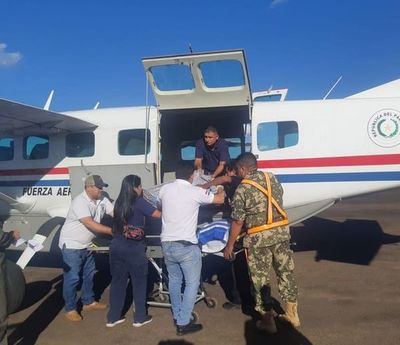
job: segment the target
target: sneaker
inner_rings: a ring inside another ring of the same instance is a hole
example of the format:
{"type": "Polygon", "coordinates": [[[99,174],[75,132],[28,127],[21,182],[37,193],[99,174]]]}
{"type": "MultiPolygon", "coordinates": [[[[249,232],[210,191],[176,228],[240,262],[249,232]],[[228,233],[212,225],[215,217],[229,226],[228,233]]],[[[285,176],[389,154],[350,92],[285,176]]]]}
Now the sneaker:
{"type": "Polygon", "coordinates": [[[114,322],[110,322],[106,323],[106,327],[107,327],[111,328],[116,326],[117,325],[122,323],[126,321],[126,318],[122,318],[114,322]]]}
{"type": "Polygon", "coordinates": [[[153,319],[151,315],[147,315],[143,321],[139,322],[135,321],[136,322],[133,322],[132,326],[135,327],[140,327],[151,322],[152,322],[153,319]]]}
{"type": "Polygon", "coordinates": [[[83,318],[82,317],[76,310],[73,310],[65,313],[65,317],[67,320],[75,322],[82,321],[83,318]]]}
{"type": "Polygon", "coordinates": [[[96,302],[96,301],[92,303],[87,305],[83,305],[83,306],[82,310],[85,311],[99,310],[103,310],[107,308],[107,305],[102,303],[96,302]]]}
{"type": "Polygon", "coordinates": [[[176,334],[179,336],[185,335],[187,334],[196,332],[202,330],[203,326],[201,324],[189,323],[189,324],[181,326],[179,325],[176,326],[176,334]]]}

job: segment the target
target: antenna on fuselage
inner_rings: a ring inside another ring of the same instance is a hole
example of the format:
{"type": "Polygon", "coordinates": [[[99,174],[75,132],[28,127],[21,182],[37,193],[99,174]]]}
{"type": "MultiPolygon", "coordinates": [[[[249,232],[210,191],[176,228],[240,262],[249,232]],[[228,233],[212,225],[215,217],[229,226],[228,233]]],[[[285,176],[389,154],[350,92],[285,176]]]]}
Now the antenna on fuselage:
{"type": "Polygon", "coordinates": [[[97,102],[93,109],[95,110],[98,109],[100,102],[97,102]]]}
{"type": "Polygon", "coordinates": [[[189,48],[190,54],[193,54],[193,50],[190,42],[189,44],[189,48]]]}
{"type": "Polygon", "coordinates": [[[342,78],[342,76],[340,76],[333,86],[331,88],[323,98],[324,101],[333,90],[335,88],[342,78]]]}
{"type": "Polygon", "coordinates": [[[54,94],[54,90],[51,90],[51,91],[45,104],[43,109],[45,110],[49,110],[52,100],[54,94]]]}

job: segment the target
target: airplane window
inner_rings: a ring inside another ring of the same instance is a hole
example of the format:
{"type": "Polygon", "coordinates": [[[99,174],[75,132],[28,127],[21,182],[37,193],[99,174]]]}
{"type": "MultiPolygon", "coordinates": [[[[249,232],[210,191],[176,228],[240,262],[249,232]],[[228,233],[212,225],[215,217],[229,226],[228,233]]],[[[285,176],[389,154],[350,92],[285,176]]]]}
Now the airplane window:
{"type": "Polygon", "coordinates": [[[275,94],[273,95],[269,95],[259,96],[255,98],[254,99],[255,102],[265,102],[280,101],[282,96],[281,94],[275,94]]]}
{"type": "Polygon", "coordinates": [[[48,158],[49,154],[49,136],[29,136],[24,138],[23,147],[23,157],[28,160],[43,159],[48,158]]]}
{"type": "Polygon", "coordinates": [[[68,134],[66,137],[66,153],[67,157],[89,157],[94,155],[95,140],[94,133],[90,132],[86,133],[80,133],[68,134]]]}
{"type": "MultiPolygon", "coordinates": [[[[119,132],[118,139],[118,151],[120,155],[141,155],[145,154],[145,139],[146,129],[131,129],[129,130],[123,130],[119,132]]],[[[150,150],[150,130],[147,129],[147,154],[150,150]]]]}
{"type": "Polygon", "coordinates": [[[188,65],[183,64],[171,65],[166,65],[154,66],[150,68],[150,71],[153,76],[157,88],[161,91],[194,90],[194,83],[191,71],[188,65]]]}
{"type": "Polygon", "coordinates": [[[243,70],[241,62],[237,60],[223,60],[219,61],[213,61],[203,62],[199,64],[199,65],[205,86],[209,88],[215,88],[232,87],[243,86],[245,82],[243,70]]]}
{"type": "Polygon", "coordinates": [[[0,161],[4,161],[13,160],[14,156],[14,139],[12,138],[0,138],[0,161]]]}
{"type": "Polygon", "coordinates": [[[298,126],[297,122],[293,121],[282,121],[280,122],[267,122],[258,124],[257,131],[257,146],[260,151],[265,151],[279,149],[297,145],[298,141],[298,126]]]}

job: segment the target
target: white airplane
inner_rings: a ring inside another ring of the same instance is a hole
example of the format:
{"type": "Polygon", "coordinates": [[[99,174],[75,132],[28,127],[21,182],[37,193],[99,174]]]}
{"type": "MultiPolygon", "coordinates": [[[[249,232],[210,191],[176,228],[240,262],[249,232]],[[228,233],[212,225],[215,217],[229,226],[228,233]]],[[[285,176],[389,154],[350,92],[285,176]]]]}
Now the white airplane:
{"type": "Polygon", "coordinates": [[[142,177],[142,185],[147,188],[173,179],[175,166],[181,160],[193,160],[195,141],[200,138],[208,125],[214,125],[229,142],[231,159],[248,149],[257,156],[259,168],[274,172],[284,186],[284,206],[287,210],[292,225],[318,213],[344,198],[400,186],[400,79],[343,99],[300,101],[284,101],[287,90],[270,90],[252,95],[244,52],[240,50],[228,51],[146,58],[142,60],[149,84],[153,91],[157,106],[97,109],[60,113],[48,111],[49,104],[40,109],[0,99],[0,216],[4,221],[4,230],[20,229],[24,238],[34,240],[31,251],[38,248],[37,243],[44,245],[43,252],[57,247],[57,241],[54,237],[64,220],[72,197],[82,192],[84,177],[90,173],[100,174],[110,186],[107,191],[114,200],[117,195],[124,175],[135,173],[142,177]]]}

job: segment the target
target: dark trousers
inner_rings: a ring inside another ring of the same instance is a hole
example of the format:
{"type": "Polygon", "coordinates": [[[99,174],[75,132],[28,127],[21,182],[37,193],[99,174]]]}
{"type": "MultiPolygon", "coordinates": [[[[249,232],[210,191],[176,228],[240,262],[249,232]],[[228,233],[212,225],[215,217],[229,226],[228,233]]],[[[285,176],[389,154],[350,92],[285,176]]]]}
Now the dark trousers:
{"type": "Polygon", "coordinates": [[[7,304],[6,281],[6,275],[5,254],[2,252],[0,252],[0,345],[7,344],[7,325],[8,315],[7,304]]]}
{"type": "Polygon", "coordinates": [[[145,251],[146,251],[145,242],[126,239],[121,235],[116,235],[112,241],[110,247],[110,269],[112,277],[110,289],[110,308],[107,317],[108,322],[114,322],[121,319],[126,296],[126,292],[129,276],[131,280],[133,298],[135,306],[134,322],[143,322],[147,314],[146,305],[146,300],[148,268],[148,263],[145,251]]]}

